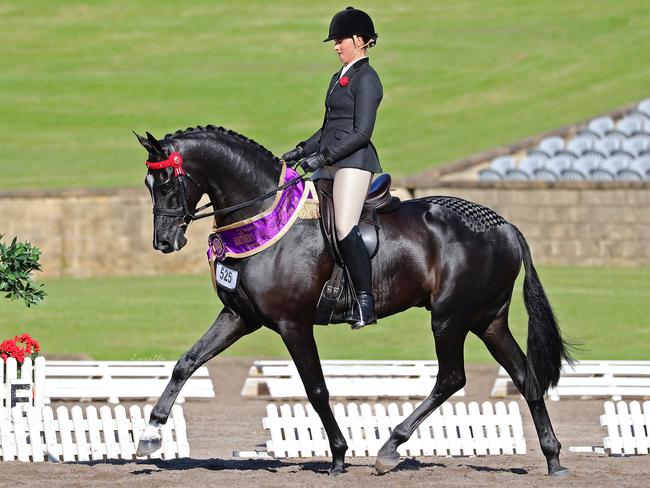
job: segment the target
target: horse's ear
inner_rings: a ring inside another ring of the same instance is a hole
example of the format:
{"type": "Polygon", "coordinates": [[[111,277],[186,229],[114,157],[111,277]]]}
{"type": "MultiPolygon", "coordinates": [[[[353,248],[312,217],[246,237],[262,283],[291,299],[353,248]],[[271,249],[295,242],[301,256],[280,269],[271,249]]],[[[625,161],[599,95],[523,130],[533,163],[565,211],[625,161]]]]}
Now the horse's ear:
{"type": "Polygon", "coordinates": [[[166,154],[162,146],[158,140],[151,134],[148,132],[146,132],[148,142],[149,142],[154,149],[158,154],[162,155],[166,154]]]}
{"type": "Polygon", "coordinates": [[[146,138],[132,131],[137,138],[140,143],[149,153],[153,153],[154,149],[146,138]]]}

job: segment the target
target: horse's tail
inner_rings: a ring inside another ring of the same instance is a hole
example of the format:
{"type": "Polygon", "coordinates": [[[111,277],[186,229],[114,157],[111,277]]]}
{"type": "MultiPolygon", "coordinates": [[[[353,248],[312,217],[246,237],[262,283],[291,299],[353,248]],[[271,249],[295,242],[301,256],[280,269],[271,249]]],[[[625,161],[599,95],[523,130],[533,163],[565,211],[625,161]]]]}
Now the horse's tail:
{"type": "Polygon", "coordinates": [[[558,323],[533,264],[529,247],[522,233],[516,227],[512,225],[518,240],[522,255],[525,270],[524,289],[524,302],[529,316],[526,366],[525,399],[540,399],[550,387],[557,385],[561,371],[563,359],[572,364],[573,360],[569,351],[569,345],[562,339],[558,323]]]}

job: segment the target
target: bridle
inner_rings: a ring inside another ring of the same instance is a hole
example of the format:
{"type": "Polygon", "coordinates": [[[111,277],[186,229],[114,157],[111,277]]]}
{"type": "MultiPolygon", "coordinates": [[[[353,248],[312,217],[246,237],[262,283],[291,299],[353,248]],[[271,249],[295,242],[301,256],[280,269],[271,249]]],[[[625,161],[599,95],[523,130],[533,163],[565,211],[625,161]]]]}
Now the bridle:
{"type": "MultiPolygon", "coordinates": [[[[298,175],[298,176],[279,186],[274,190],[248,201],[232,206],[200,214],[199,212],[213,206],[212,202],[206,204],[198,208],[191,210],[188,204],[186,180],[191,181],[197,188],[202,189],[200,185],[187,173],[183,167],[183,158],[179,152],[174,151],[169,155],[168,159],[158,162],[145,161],[148,170],[162,170],[169,167],[173,168],[174,174],[180,188],[182,208],[175,208],[163,207],[156,205],[154,198],[153,214],[161,216],[183,217],[183,224],[187,226],[190,222],[212,216],[221,216],[226,215],[240,209],[248,207],[258,202],[266,199],[274,195],[279,191],[300,181],[304,181],[306,174],[298,175]]],[[[283,160],[282,164],[287,164],[283,160]]]]}

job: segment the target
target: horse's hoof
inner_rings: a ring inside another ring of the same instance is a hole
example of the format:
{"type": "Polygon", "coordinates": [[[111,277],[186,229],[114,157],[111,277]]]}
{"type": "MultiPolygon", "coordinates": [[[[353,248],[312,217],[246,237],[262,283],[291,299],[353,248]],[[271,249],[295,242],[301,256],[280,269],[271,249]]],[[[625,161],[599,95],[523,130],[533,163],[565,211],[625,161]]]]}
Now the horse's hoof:
{"type": "Polygon", "coordinates": [[[335,478],[341,475],[346,471],[342,470],[344,469],[339,467],[334,467],[329,470],[328,474],[330,477],[335,478]]]}
{"type": "Polygon", "coordinates": [[[161,442],[162,444],[159,428],[151,425],[148,425],[140,438],[136,454],[137,457],[141,457],[149,455],[155,452],[161,448],[161,442]]]}
{"type": "Polygon", "coordinates": [[[389,455],[379,455],[376,460],[375,465],[375,469],[378,475],[382,475],[394,469],[400,462],[400,455],[396,452],[389,455]]]}
{"type": "Polygon", "coordinates": [[[558,477],[565,476],[569,473],[570,470],[567,468],[560,466],[560,467],[552,472],[549,472],[549,475],[558,477]]]}

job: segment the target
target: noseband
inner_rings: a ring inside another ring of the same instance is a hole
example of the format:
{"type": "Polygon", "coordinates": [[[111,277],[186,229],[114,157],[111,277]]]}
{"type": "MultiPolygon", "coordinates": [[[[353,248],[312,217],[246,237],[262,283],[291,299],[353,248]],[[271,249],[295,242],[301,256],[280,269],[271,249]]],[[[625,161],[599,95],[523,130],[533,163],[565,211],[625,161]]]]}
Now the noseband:
{"type": "Polygon", "coordinates": [[[181,193],[182,208],[169,208],[157,206],[154,198],[153,214],[162,216],[183,217],[184,224],[186,225],[193,221],[212,216],[221,216],[226,215],[240,209],[248,207],[260,201],[267,199],[283,189],[300,181],[304,181],[305,174],[296,177],[273,190],[252,200],[235,205],[210,212],[199,214],[200,211],[213,206],[212,202],[190,211],[187,199],[186,179],[192,182],[197,188],[201,189],[201,187],[190,175],[186,173],[182,165],[183,159],[180,153],[175,151],[171,153],[167,160],[156,162],[146,161],[145,163],[148,169],[153,170],[162,170],[171,166],[174,171],[174,177],[177,179],[181,193]]]}

